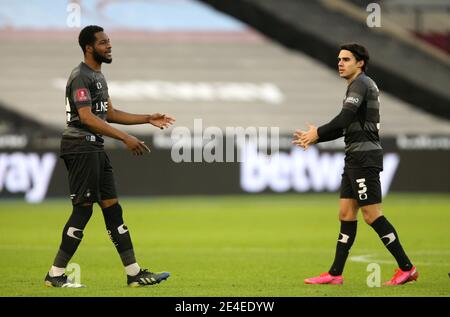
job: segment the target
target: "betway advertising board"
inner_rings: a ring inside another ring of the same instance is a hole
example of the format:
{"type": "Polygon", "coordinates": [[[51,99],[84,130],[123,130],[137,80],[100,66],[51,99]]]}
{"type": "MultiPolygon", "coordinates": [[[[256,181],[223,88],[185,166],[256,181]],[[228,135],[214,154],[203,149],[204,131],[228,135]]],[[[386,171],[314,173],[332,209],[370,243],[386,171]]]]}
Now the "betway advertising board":
{"type": "MultiPolygon", "coordinates": [[[[234,194],[335,192],[339,190],[344,161],[344,151],[340,141],[320,144],[305,151],[290,144],[290,136],[279,136],[279,153],[269,153],[250,143],[238,149],[237,145],[230,147],[227,143],[227,138],[217,139],[212,143],[192,138],[184,141],[181,146],[168,135],[161,134],[151,137],[143,138],[152,150],[150,154],[138,157],[134,156],[118,143],[112,143],[106,146],[106,151],[110,157],[114,170],[119,196],[190,195],[209,195],[234,194]],[[222,151],[223,157],[218,156],[218,145],[222,151]],[[182,159],[174,157],[174,153],[182,154],[182,159]]],[[[439,192],[450,193],[450,171],[448,167],[450,160],[450,137],[402,136],[382,139],[384,151],[384,170],[381,174],[383,195],[393,192],[439,192]]],[[[12,198],[21,199],[31,203],[38,203],[47,198],[61,197],[69,199],[67,173],[63,162],[59,157],[57,142],[53,142],[53,146],[43,146],[31,140],[23,142],[23,136],[17,144],[0,142],[0,199],[12,198]]]]}

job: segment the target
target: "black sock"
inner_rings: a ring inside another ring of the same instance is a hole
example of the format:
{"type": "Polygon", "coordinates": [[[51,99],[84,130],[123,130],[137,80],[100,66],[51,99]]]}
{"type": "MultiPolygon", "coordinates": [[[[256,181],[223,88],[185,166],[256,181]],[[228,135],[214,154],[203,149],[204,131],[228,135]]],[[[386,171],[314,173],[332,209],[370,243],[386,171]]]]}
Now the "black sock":
{"type": "Polygon", "coordinates": [[[120,256],[124,266],[127,266],[131,264],[136,263],[136,260],[134,252],[130,234],[127,227],[125,226],[122,215],[122,210],[121,205],[117,203],[109,207],[102,209],[105,222],[109,237],[115,246],[120,256]]]}
{"type": "Polygon", "coordinates": [[[329,271],[330,275],[337,276],[342,275],[342,274],[349,251],[352,246],[356,236],[357,226],[357,221],[341,221],[341,227],[336,248],[335,258],[333,263],[329,271]]]}
{"type": "Polygon", "coordinates": [[[386,247],[394,257],[397,262],[399,267],[404,271],[408,271],[412,268],[412,264],[407,256],[400,243],[397,233],[394,228],[384,216],[379,216],[371,225],[377,233],[383,242],[386,247]]]}
{"type": "Polygon", "coordinates": [[[92,205],[88,206],[74,206],[73,211],[63,230],[62,239],[59,250],[55,258],[53,265],[56,267],[65,268],[76,251],[83,237],[83,231],[90,218],[92,214],[92,205]]]}

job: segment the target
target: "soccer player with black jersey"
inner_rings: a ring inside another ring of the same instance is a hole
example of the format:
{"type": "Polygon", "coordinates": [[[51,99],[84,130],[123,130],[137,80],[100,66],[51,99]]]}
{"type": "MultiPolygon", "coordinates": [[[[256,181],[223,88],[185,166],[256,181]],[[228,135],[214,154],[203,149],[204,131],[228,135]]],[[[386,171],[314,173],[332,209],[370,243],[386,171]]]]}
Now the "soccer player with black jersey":
{"type": "Polygon", "coordinates": [[[347,79],[348,86],[341,111],[334,119],[318,128],[309,124],[309,131],[296,130],[293,143],[306,150],[311,144],[333,140],[344,136],[345,146],[345,167],[342,175],[339,218],[341,222],[341,227],[336,248],[335,259],[329,271],[318,276],[305,279],[305,284],[343,284],[343,269],[351,247],[356,237],[357,225],[357,213],[360,208],[365,222],[371,226],[379,236],[386,247],[396,260],[399,266],[394,276],[384,285],[399,285],[418,279],[418,273],[416,268],[410,261],[400,243],[398,235],[392,224],[382,215],[381,206],[382,197],[379,174],[383,168],[383,154],[378,132],[380,127],[379,98],[379,89],[373,80],[365,74],[369,59],[369,54],[363,46],[356,44],[346,44],[341,46],[338,58],[338,66],[340,77],[347,79]]]}
{"type": "Polygon", "coordinates": [[[79,33],[79,44],[84,54],[84,61],[74,68],[68,80],[66,88],[66,116],[67,126],[63,133],[61,143],[61,155],[68,171],[70,194],[73,206],[73,211],[62,232],[62,240],[52,266],[45,278],[45,285],[53,287],[83,287],[69,280],[65,274],[65,269],[78,247],[83,237],[83,232],[92,214],[94,203],[98,203],[102,209],[107,231],[120,256],[127,275],[127,284],[131,287],[150,285],[158,283],[170,277],[168,272],[153,273],[145,269],[141,269],[136,260],[129,230],[124,223],[121,206],[116,192],[112,166],[103,146],[103,135],[122,141],[134,155],[141,155],[149,150],[144,142],[108,124],[107,122],[126,125],[151,124],[161,129],[169,127],[175,120],[169,116],[157,113],[149,115],[143,115],[127,113],[114,108],[108,93],[108,87],[104,76],[101,71],[101,63],[112,63],[112,47],[109,39],[100,26],[87,26],[79,33]]]}

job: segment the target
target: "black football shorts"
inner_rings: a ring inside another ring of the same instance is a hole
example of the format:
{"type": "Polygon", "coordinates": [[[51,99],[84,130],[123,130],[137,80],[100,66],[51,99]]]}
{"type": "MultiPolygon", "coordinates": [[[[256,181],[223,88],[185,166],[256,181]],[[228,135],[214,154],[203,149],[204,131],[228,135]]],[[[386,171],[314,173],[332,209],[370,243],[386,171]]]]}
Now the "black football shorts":
{"type": "Polygon", "coordinates": [[[345,169],[342,175],[340,198],[356,199],[360,207],[363,206],[380,203],[382,202],[382,195],[380,179],[379,175],[381,170],[378,168],[351,168],[345,169]]]}
{"type": "Polygon", "coordinates": [[[113,170],[106,152],[88,152],[90,153],[68,154],[62,156],[68,171],[70,194],[73,206],[85,203],[91,203],[98,202],[102,200],[117,198],[113,170]]]}

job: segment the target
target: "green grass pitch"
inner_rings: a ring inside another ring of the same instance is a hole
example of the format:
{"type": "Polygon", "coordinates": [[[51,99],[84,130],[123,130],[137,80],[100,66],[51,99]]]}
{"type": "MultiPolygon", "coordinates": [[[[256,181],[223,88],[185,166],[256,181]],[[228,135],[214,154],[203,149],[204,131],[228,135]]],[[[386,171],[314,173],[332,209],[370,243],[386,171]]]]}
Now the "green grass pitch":
{"type": "Polygon", "coordinates": [[[118,254],[107,236],[99,206],[95,206],[93,215],[84,233],[84,239],[72,261],[81,266],[81,282],[88,286],[83,289],[57,289],[44,287],[43,279],[52,262],[60,242],[61,231],[71,211],[70,202],[65,200],[51,200],[33,206],[19,201],[3,200],[0,204],[0,279],[0,296],[136,296],[195,297],[199,296],[232,297],[372,296],[450,296],[450,195],[392,194],[386,198],[383,204],[384,213],[397,229],[402,243],[411,259],[417,266],[420,274],[419,281],[398,287],[368,287],[366,281],[369,274],[367,267],[369,263],[379,263],[383,282],[393,275],[396,264],[372,228],[365,224],[360,214],[357,238],[346,266],[344,285],[303,285],[303,279],[327,270],[332,262],[339,226],[337,216],[338,194],[289,194],[281,195],[213,197],[183,197],[136,199],[121,199],[126,222],[130,229],[138,261],[141,265],[155,271],[171,271],[170,279],[158,285],[130,290],[126,285],[126,278],[118,254]]]}

